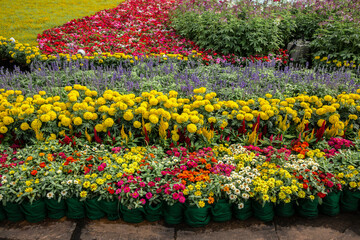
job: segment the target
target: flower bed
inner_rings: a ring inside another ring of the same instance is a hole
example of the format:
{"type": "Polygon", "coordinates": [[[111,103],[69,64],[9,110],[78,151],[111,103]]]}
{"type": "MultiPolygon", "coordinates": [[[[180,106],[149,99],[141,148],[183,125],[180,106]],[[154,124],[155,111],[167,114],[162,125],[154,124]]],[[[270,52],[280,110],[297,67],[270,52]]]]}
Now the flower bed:
{"type": "Polygon", "coordinates": [[[228,147],[222,146],[211,148],[205,148],[192,152],[183,147],[173,148],[166,151],[159,147],[108,148],[104,145],[87,145],[81,142],[67,144],[51,141],[15,151],[2,149],[0,175],[0,195],[2,202],[1,220],[7,218],[12,221],[26,220],[36,222],[43,220],[46,216],[57,219],[65,216],[75,219],[86,217],[95,220],[106,216],[111,220],[121,218],[128,222],[155,221],[164,217],[167,223],[177,224],[183,221],[194,227],[206,225],[212,219],[216,221],[227,221],[234,217],[244,220],[253,215],[264,221],[271,221],[275,215],[291,217],[296,212],[303,217],[316,217],[319,211],[328,215],[337,215],[340,211],[340,206],[343,211],[357,211],[360,191],[359,168],[354,163],[358,156],[350,152],[340,153],[335,157],[327,157],[321,151],[312,158],[300,159],[289,151],[274,151],[270,154],[271,148],[255,149],[237,144],[228,147]],[[331,161],[331,168],[324,167],[323,163],[331,161]],[[343,156],[347,156],[347,161],[342,161],[343,156]],[[279,153],[283,158],[278,158],[279,153]]]}

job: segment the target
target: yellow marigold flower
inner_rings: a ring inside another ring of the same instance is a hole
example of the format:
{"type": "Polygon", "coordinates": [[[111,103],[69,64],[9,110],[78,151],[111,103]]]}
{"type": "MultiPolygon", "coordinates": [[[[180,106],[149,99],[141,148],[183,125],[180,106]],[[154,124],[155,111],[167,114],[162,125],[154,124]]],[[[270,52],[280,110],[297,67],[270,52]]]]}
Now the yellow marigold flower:
{"type": "Polygon", "coordinates": [[[21,130],[25,131],[29,129],[30,127],[28,123],[26,122],[22,123],[20,126],[21,130]]]}
{"type": "Polygon", "coordinates": [[[1,126],[3,127],[0,127],[0,133],[6,133],[8,130],[9,129],[5,126],[1,126]]]}
{"type": "Polygon", "coordinates": [[[83,115],[84,119],[89,120],[91,120],[93,115],[93,113],[89,112],[85,112],[83,115]]]}
{"type": "Polygon", "coordinates": [[[61,124],[65,126],[69,126],[71,122],[71,119],[66,117],[63,117],[61,120],[61,124]]]}
{"type": "Polygon", "coordinates": [[[141,127],[141,123],[139,121],[135,121],[133,124],[134,127],[136,128],[140,128],[141,127]]]}
{"type": "Polygon", "coordinates": [[[82,123],[82,118],[78,117],[77,117],[73,119],[74,124],[77,125],[81,125],[82,123]]]}
{"type": "Polygon", "coordinates": [[[67,91],[71,91],[72,89],[72,87],[71,86],[68,86],[64,87],[64,90],[67,91]]]}
{"type": "Polygon", "coordinates": [[[157,115],[153,114],[152,113],[149,117],[150,122],[154,124],[157,124],[159,121],[159,119],[157,115]]]}
{"type": "Polygon", "coordinates": [[[112,127],[114,124],[114,120],[111,118],[106,118],[104,122],[104,125],[107,127],[112,127]]]}
{"type": "Polygon", "coordinates": [[[188,124],[187,127],[187,131],[191,133],[195,133],[197,130],[197,128],[195,124],[188,124]]]}
{"type": "Polygon", "coordinates": [[[245,116],[245,120],[248,121],[252,121],[254,117],[251,113],[246,113],[245,116]]]}
{"type": "Polygon", "coordinates": [[[208,104],[209,105],[205,105],[205,109],[207,112],[211,112],[214,111],[214,107],[212,105],[208,104]]]}
{"type": "Polygon", "coordinates": [[[4,121],[2,122],[6,125],[9,125],[14,122],[14,119],[12,117],[6,116],[5,116],[2,121],[4,121]]]}
{"type": "Polygon", "coordinates": [[[101,132],[105,129],[103,125],[102,124],[98,124],[95,126],[95,130],[98,132],[101,132]]]}
{"type": "Polygon", "coordinates": [[[123,118],[127,121],[131,121],[134,117],[134,116],[131,111],[126,111],[123,116],[123,118]]]}

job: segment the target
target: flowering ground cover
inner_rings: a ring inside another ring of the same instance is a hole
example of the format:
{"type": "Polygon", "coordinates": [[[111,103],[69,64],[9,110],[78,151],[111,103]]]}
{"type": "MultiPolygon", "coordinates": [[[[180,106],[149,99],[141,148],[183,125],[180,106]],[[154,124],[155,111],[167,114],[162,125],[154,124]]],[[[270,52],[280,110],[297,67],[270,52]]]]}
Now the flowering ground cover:
{"type": "Polygon", "coordinates": [[[47,31],[40,35],[40,49],[5,38],[0,39],[0,54],[30,65],[28,72],[0,70],[0,202],[0,220],[18,221],[25,219],[31,222],[41,221],[47,217],[57,219],[67,216],[72,219],[88,218],[95,219],[106,217],[112,221],[120,218],[131,223],[164,219],[169,224],[185,223],[194,227],[204,226],[212,220],[222,222],[235,218],[244,220],[253,215],[264,221],[270,221],[276,216],[289,217],[295,214],[308,218],[314,218],[320,213],[335,217],[340,211],[355,212],[359,211],[360,187],[360,164],[359,160],[360,138],[360,94],[358,69],[351,66],[352,72],[343,67],[329,72],[324,68],[303,69],[298,66],[280,66],[288,60],[287,52],[282,50],[275,56],[240,58],[199,49],[194,43],[179,36],[169,26],[169,11],[177,7],[178,2],[170,1],[132,1],[47,31]]]}
{"type": "Polygon", "coordinates": [[[12,37],[23,43],[30,44],[32,47],[38,45],[36,38],[39,33],[45,30],[65,23],[73,19],[76,19],[91,14],[101,10],[115,7],[122,2],[118,0],[104,1],[77,1],[59,0],[53,1],[25,0],[17,1],[19,0],[4,1],[1,2],[0,17],[0,34],[8,39],[12,37]]]}

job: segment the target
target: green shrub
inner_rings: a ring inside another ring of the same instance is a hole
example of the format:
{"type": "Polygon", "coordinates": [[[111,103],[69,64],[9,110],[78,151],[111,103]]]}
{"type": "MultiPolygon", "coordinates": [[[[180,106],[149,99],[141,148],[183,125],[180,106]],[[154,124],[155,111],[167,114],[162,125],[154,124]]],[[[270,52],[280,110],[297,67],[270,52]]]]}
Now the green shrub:
{"type": "Polygon", "coordinates": [[[356,23],[344,22],[332,21],[325,24],[320,27],[316,32],[314,41],[311,42],[311,48],[312,46],[314,56],[327,56],[331,59],[344,60],[360,61],[360,29],[356,23]]]}
{"type": "Polygon", "coordinates": [[[282,38],[283,33],[289,35],[288,30],[280,28],[282,20],[264,19],[260,17],[245,18],[238,18],[233,15],[225,13],[217,13],[213,11],[205,11],[201,14],[194,11],[188,11],[186,12],[178,13],[172,20],[171,26],[174,27],[178,34],[195,42],[199,47],[207,50],[211,50],[225,54],[229,54],[233,53],[240,56],[248,56],[258,54],[267,54],[271,51],[278,49],[285,44],[282,38]]]}

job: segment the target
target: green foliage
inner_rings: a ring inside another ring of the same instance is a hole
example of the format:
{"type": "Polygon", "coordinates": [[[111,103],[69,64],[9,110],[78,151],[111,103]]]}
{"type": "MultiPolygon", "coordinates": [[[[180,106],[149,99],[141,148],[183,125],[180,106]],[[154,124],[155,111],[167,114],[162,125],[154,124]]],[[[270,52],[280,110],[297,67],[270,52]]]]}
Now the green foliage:
{"type": "Polygon", "coordinates": [[[313,49],[314,56],[327,56],[331,59],[354,61],[360,61],[360,29],[355,23],[345,22],[332,21],[325,24],[320,27],[316,32],[316,38],[311,42],[311,46],[313,49]]]}
{"type": "Polygon", "coordinates": [[[233,53],[240,56],[248,56],[258,54],[267,54],[272,51],[281,47],[284,43],[282,35],[289,35],[289,30],[283,27],[279,27],[280,23],[284,20],[264,19],[260,17],[244,18],[239,18],[226,12],[220,13],[213,11],[206,11],[202,13],[198,13],[194,11],[180,12],[174,14],[172,21],[171,26],[175,28],[178,33],[186,38],[193,40],[199,47],[207,50],[211,50],[225,54],[229,54],[233,53]]]}

